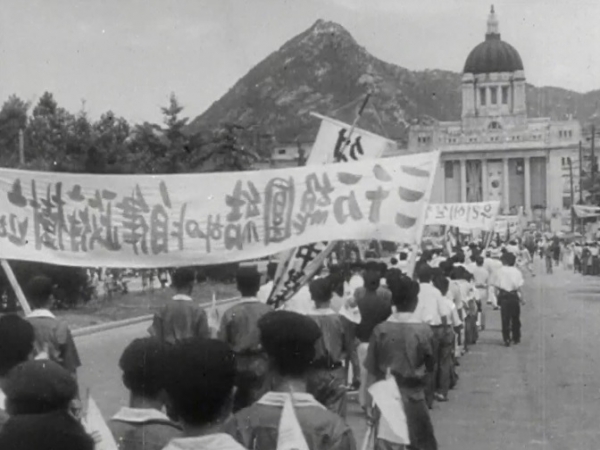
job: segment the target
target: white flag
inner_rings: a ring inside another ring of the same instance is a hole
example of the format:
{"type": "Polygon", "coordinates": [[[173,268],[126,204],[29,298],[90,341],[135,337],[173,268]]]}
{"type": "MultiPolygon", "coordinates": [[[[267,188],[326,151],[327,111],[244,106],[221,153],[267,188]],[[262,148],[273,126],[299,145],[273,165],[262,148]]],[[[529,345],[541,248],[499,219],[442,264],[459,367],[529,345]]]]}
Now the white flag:
{"type": "Polygon", "coordinates": [[[84,428],[94,439],[96,441],[95,450],[118,450],[118,447],[113,436],[104,419],[97,405],[91,396],[87,400],[87,411],[82,421],[84,428]]]}
{"type": "Polygon", "coordinates": [[[277,450],[309,450],[309,448],[295,413],[292,401],[292,396],[289,395],[284,404],[281,415],[279,426],[277,444],[277,450]]]}
{"type": "Polygon", "coordinates": [[[372,396],[374,402],[381,412],[381,418],[377,435],[378,439],[383,439],[390,442],[406,445],[410,444],[407,421],[403,406],[401,395],[394,377],[391,377],[385,380],[381,381],[374,384],[369,388],[369,392],[372,396]]]}
{"type": "MultiPolygon", "coordinates": [[[[385,151],[398,147],[395,142],[361,129],[355,127],[348,141],[351,125],[317,114],[311,114],[321,119],[321,125],[315,142],[306,163],[307,167],[337,162],[352,162],[376,159],[382,156],[385,151]]],[[[290,250],[280,261],[274,281],[274,287],[268,299],[269,303],[280,304],[288,300],[304,285],[310,281],[335,248],[336,242],[317,242],[290,250]]],[[[313,186],[317,191],[320,186],[313,186]]]]}

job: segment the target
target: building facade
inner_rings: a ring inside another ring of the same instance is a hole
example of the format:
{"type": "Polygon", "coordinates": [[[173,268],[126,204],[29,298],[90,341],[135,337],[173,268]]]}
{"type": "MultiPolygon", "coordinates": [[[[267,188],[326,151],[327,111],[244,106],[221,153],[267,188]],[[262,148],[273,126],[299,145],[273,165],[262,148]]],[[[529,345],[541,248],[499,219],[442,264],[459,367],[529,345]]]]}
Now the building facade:
{"type": "Polygon", "coordinates": [[[456,122],[435,122],[411,126],[409,133],[409,150],[417,151],[441,150],[441,162],[437,172],[431,201],[437,203],[472,202],[491,200],[501,201],[501,214],[515,214],[522,209],[525,220],[549,224],[554,232],[566,227],[570,219],[571,183],[569,164],[573,166],[573,185],[579,187],[578,148],[581,137],[581,126],[577,120],[554,121],[548,118],[528,118],[526,107],[526,79],[521,57],[515,48],[501,40],[497,18],[493,6],[488,19],[485,40],[471,51],[465,63],[462,79],[462,118],[456,122]]]}

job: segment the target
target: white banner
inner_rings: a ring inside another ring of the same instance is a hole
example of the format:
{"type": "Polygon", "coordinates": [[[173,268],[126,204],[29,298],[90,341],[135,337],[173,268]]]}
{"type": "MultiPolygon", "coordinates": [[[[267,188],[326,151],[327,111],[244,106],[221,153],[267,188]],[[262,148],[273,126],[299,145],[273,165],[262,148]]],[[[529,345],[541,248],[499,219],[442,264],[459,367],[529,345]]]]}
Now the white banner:
{"type": "Polygon", "coordinates": [[[573,209],[575,214],[578,218],[583,218],[600,217],[600,207],[593,206],[579,205],[573,205],[573,209]]]}
{"type": "Polygon", "coordinates": [[[497,216],[496,221],[494,227],[494,232],[499,235],[501,239],[505,239],[508,234],[509,239],[514,239],[520,235],[521,221],[520,216],[497,216]]]}
{"type": "MultiPolygon", "coordinates": [[[[312,114],[322,120],[320,128],[313,148],[306,163],[307,167],[338,162],[372,160],[381,156],[386,149],[397,146],[394,142],[355,127],[349,140],[347,139],[351,126],[321,115],[312,114]]],[[[312,279],[317,271],[324,263],[334,249],[336,242],[320,241],[296,248],[290,250],[281,256],[274,282],[274,287],[269,297],[268,303],[277,305],[284,302],[297,292],[301,287],[312,279]]]]}
{"type": "Polygon", "coordinates": [[[426,220],[425,225],[442,225],[459,227],[462,230],[493,230],[495,221],[499,210],[500,203],[496,201],[489,202],[467,203],[433,204],[428,205],[426,220]]]}
{"type": "Polygon", "coordinates": [[[88,175],[0,169],[0,255],[6,259],[17,259],[78,266],[149,268],[158,267],[215,264],[263,257],[300,245],[333,239],[384,239],[408,243],[414,238],[417,219],[426,204],[424,196],[437,152],[368,162],[248,172],[148,176],[88,175]]]}

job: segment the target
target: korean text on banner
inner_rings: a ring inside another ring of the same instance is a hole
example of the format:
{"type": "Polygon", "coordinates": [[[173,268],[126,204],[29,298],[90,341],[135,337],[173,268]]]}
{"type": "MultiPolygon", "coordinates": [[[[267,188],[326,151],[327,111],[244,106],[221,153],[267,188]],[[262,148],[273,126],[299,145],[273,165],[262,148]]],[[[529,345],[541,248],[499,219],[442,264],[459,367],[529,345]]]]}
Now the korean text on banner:
{"type": "Polygon", "coordinates": [[[499,210],[500,202],[496,201],[489,202],[469,203],[439,204],[430,204],[427,210],[426,225],[442,225],[458,227],[467,230],[493,230],[495,221],[499,210]]]}
{"type": "Polygon", "coordinates": [[[507,228],[511,239],[515,237],[519,234],[520,225],[521,221],[519,216],[497,216],[494,226],[494,231],[498,234],[503,237],[507,234],[507,228]]]}
{"type": "Polygon", "coordinates": [[[290,248],[323,240],[368,238],[407,241],[414,237],[416,218],[424,206],[423,197],[432,168],[433,153],[375,161],[275,170],[228,173],[148,176],[86,175],[0,169],[0,253],[6,258],[79,266],[148,268],[157,267],[214,264],[264,257],[290,248]]]}
{"type": "MultiPolygon", "coordinates": [[[[354,127],[349,140],[351,126],[321,115],[312,114],[322,120],[317,137],[306,164],[310,166],[339,162],[371,160],[378,158],[389,148],[395,148],[396,143],[364,130],[354,127]]],[[[274,287],[267,302],[277,305],[289,299],[304,285],[309,282],[318,270],[324,263],[335,247],[336,242],[321,241],[289,250],[286,254],[282,255],[274,281],[274,287]]]]}

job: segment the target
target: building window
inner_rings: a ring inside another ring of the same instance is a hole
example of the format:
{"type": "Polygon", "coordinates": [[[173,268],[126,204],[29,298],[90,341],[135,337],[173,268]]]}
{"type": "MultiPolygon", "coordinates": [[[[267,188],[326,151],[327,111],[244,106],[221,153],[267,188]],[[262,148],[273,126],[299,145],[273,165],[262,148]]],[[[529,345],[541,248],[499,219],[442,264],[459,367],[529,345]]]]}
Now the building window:
{"type": "Polygon", "coordinates": [[[490,88],[490,102],[492,105],[496,105],[497,103],[497,86],[496,88],[495,86],[490,88]]]}
{"type": "Polygon", "coordinates": [[[445,178],[454,178],[454,161],[446,161],[444,166],[445,172],[445,178]]]}
{"type": "Polygon", "coordinates": [[[279,155],[285,155],[286,153],[286,149],[279,149],[278,152],[279,155]]]}
{"type": "Polygon", "coordinates": [[[509,90],[508,86],[503,86],[502,89],[502,104],[508,104],[508,98],[509,90]]]}
{"type": "Polygon", "coordinates": [[[485,106],[486,104],[486,88],[481,88],[479,89],[480,95],[480,101],[482,106],[485,106]]]}
{"type": "Polygon", "coordinates": [[[498,130],[503,128],[502,127],[499,122],[493,121],[488,126],[489,130],[490,129],[498,130]]]}

